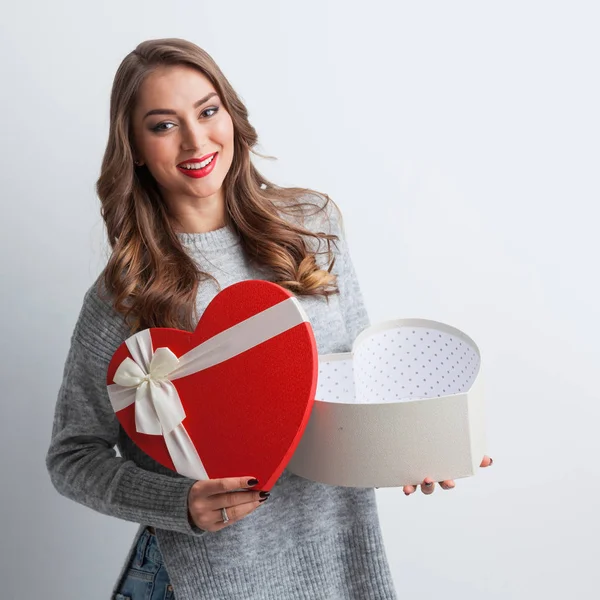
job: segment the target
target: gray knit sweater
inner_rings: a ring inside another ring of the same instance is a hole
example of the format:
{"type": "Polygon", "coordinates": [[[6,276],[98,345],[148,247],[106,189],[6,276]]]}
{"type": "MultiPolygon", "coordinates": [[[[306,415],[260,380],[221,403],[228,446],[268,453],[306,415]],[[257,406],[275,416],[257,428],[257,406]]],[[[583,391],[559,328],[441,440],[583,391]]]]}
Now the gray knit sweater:
{"type": "MultiPolygon", "coordinates": [[[[248,517],[218,532],[205,532],[190,526],[187,509],[188,492],[194,481],[166,469],[137,449],[121,428],[111,406],[106,390],[106,371],[114,351],[130,334],[120,315],[98,295],[95,283],[86,295],[72,338],[55,412],[51,444],[46,459],[52,482],[61,494],[102,513],[136,523],[153,526],[177,600],[343,600],[390,600],[396,598],[383,546],[373,489],[333,487],[310,481],[285,471],[271,491],[271,497],[248,517]]],[[[298,296],[312,324],[319,354],[349,351],[353,339],[369,322],[345,240],[338,212],[333,207],[304,223],[314,231],[328,231],[340,236],[334,269],[341,293],[328,298],[298,296]]],[[[201,270],[212,273],[222,288],[244,279],[272,279],[270,272],[249,262],[232,230],[226,227],[202,234],[180,234],[180,239],[201,270]]],[[[199,316],[219,290],[213,281],[202,282],[197,299],[199,316]]],[[[319,264],[326,265],[325,255],[318,257],[319,264]]]]}

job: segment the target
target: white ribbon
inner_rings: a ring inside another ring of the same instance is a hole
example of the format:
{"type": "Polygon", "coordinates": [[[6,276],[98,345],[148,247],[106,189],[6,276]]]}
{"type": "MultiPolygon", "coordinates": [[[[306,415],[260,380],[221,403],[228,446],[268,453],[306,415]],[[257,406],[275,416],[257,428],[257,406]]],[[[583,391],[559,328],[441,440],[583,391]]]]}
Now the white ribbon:
{"type": "Polygon", "coordinates": [[[207,340],[179,358],[166,346],[154,350],[149,329],[137,333],[125,341],[131,356],[122,361],[113,378],[114,383],[107,386],[110,400],[115,413],[135,403],[136,431],[151,435],[163,435],[168,450],[177,472],[195,479],[209,479],[196,449],[183,424],[186,415],[180,398],[172,381],[203,370],[232,358],[308,320],[307,316],[296,298],[291,297],[229,328],[207,340]]]}

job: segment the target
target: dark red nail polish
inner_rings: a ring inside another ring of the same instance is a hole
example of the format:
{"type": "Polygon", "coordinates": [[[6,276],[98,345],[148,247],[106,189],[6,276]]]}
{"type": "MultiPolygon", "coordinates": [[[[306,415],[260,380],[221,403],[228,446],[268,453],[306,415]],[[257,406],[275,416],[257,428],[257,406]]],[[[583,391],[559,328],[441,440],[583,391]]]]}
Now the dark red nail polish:
{"type": "Polygon", "coordinates": [[[493,463],[493,460],[490,456],[490,465],[489,465],[490,467],[493,463]]]}
{"type": "Polygon", "coordinates": [[[259,503],[260,503],[264,502],[269,499],[267,498],[269,497],[265,497],[261,499],[260,498],[259,503]]]}
{"type": "Polygon", "coordinates": [[[247,482],[248,487],[249,486],[254,486],[258,484],[259,483],[258,479],[253,479],[255,478],[251,479],[247,482]]]}
{"type": "Polygon", "coordinates": [[[260,493],[259,491],[259,496],[262,498],[268,498],[270,496],[270,492],[261,491],[260,493]]]}

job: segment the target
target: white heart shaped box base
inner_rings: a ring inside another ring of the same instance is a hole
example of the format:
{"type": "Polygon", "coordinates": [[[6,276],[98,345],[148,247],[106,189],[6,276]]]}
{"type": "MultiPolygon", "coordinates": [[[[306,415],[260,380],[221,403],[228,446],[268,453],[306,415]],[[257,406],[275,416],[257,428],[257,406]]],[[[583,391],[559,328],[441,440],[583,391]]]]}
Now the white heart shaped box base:
{"type": "Polygon", "coordinates": [[[443,323],[424,319],[401,319],[377,324],[365,329],[355,340],[351,353],[320,355],[316,398],[308,425],[287,468],[294,474],[325,484],[358,487],[393,487],[419,483],[428,476],[437,481],[467,477],[475,474],[485,453],[483,394],[480,352],[473,340],[461,331],[443,323]]]}

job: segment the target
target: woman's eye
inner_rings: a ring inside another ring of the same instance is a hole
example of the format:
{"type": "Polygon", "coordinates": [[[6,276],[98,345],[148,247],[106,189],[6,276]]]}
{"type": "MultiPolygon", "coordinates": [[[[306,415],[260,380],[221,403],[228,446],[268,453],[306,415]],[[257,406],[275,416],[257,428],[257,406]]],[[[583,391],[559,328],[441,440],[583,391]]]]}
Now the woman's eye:
{"type": "MultiPolygon", "coordinates": [[[[160,123],[151,129],[154,132],[160,133],[161,132],[169,131],[172,128],[163,128],[163,126],[174,125],[173,123],[169,122],[160,123]]],[[[219,107],[211,107],[206,109],[202,112],[200,116],[206,116],[206,118],[210,118],[219,111],[219,107]],[[211,113],[213,114],[206,114],[211,113]]]]}
{"type": "Polygon", "coordinates": [[[161,127],[165,125],[173,125],[173,123],[167,122],[163,123],[161,123],[152,128],[152,131],[156,132],[160,132],[167,131],[170,129],[162,129],[161,127]]]}
{"type": "MultiPolygon", "coordinates": [[[[208,112],[213,111],[214,114],[216,114],[218,112],[219,108],[217,107],[212,107],[207,109],[201,113],[203,115],[207,113],[208,112]]],[[[214,115],[208,115],[209,117],[214,115]]]]}

